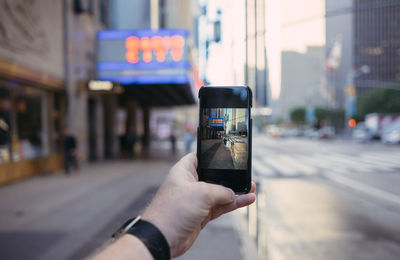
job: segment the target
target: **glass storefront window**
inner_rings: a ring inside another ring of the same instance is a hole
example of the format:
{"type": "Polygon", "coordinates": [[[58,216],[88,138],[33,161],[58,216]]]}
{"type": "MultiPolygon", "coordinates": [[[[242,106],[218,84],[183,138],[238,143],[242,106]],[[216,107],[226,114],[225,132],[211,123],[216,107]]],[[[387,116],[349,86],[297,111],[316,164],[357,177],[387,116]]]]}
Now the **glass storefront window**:
{"type": "Polygon", "coordinates": [[[17,161],[45,156],[50,154],[49,131],[48,96],[46,92],[32,87],[18,86],[14,86],[11,88],[1,87],[0,96],[0,163],[4,163],[12,161],[17,161]]]}
{"type": "Polygon", "coordinates": [[[11,113],[12,105],[11,98],[9,92],[5,89],[0,89],[0,163],[5,163],[10,161],[10,154],[11,134],[11,113]]]}

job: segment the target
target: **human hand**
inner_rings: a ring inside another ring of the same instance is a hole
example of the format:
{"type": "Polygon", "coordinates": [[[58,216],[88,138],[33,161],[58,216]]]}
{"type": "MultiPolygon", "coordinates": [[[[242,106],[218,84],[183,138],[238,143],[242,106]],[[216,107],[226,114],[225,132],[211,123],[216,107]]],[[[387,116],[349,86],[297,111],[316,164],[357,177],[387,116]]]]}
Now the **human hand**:
{"type": "Polygon", "coordinates": [[[252,204],[256,198],[254,192],[256,187],[253,182],[250,193],[237,196],[232,190],[223,186],[198,181],[197,170],[197,162],[196,153],[190,153],[184,157],[171,168],[170,172],[161,186],[153,200],[143,214],[142,218],[154,224],[159,228],[166,238],[171,250],[171,257],[176,257],[181,255],[189,249],[194,242],[201,230],[209,221],[218,217],[223,214],[248,205],[252,204]]]}

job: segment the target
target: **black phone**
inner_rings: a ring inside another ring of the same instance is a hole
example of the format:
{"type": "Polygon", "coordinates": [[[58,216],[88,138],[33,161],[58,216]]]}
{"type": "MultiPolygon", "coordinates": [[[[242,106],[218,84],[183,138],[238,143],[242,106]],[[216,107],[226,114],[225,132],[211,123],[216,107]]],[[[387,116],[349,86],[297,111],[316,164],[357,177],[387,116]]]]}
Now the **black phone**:
{"type": "Polygon", "coordinates": [[[199,180],[211,183],[220,184],[230,188],[236,193],[248,193],[251,188],[251,164],[252,130],[251,112],[252,102],[252,93],[250,87],[240,86],[208,86],[200,88],[199,93],[199,123],[197,139],[197,149],[198,167],[197,169],[199,180]]]}

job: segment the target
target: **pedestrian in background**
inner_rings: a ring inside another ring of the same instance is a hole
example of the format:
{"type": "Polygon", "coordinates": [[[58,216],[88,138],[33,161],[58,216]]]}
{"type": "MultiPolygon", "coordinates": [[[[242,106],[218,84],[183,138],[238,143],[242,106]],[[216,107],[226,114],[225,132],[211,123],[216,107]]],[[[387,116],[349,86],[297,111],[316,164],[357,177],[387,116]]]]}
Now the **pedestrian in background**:
{"type": "Polygon", "coordinates": [[[176,154],[176,137],[173,131],[172,130],[170,137],[170,139],[172,151],[173,154],[176,154]]]}
{"type": "Polygon", "coordinates": [[[132,158],[133,159],[135,155],[135,148],[136,140],[136,136],[133,130],[130,130],[127,134],[127,142],[128,150],[130,158],[132,158]]]}
{"type": "Polygon", "coordinates": [[[69,174],[71,170],[71,165],[73,166],[75,170],[78,170],[77,149],[77,141],[75,137],[68,128],[65,132],[64,143],[64,159],[65,157],[64,164],[66,173],[69,174]]]}

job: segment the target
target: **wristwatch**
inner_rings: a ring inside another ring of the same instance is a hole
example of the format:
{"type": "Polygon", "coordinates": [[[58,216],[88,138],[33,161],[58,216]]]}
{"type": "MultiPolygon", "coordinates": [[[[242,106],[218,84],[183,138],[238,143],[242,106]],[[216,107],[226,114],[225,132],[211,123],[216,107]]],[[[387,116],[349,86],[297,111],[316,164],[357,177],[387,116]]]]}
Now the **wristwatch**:
{"type": "Polygon", "coordinates": [[[158,228],[149,222],[141,219],[141,216],[136,216],[138,217],[130,219],[126,222],[112,235],[112,239],[115,240],[124,234],[130,234],[135,236],[142,241],[149,251],[155,260],[170,260],[170,249],[167,240],[158,228]]]}

